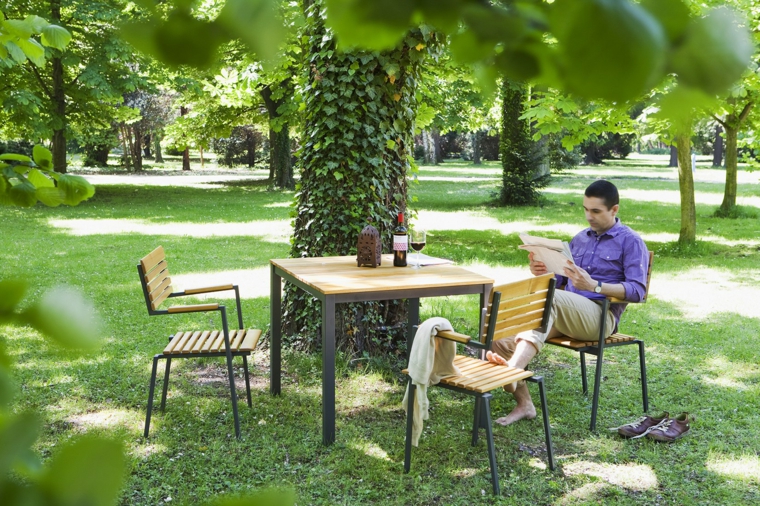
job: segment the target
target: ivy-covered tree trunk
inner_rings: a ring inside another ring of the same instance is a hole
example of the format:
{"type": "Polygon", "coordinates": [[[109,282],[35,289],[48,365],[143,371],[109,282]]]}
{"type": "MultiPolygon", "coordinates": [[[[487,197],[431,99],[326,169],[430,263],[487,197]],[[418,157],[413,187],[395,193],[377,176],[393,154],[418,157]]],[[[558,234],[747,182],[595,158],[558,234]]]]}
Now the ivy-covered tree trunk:
{"type": "Polygon", "coordinates": [[[715,128],[715,138],[713,146],[713,158],[712,167],[720,167],[723,165],[724,147],[724,142],[722,134],[723,130],[719,123],[715,128]]]}
{"type": "Polygon", "coordinates": [[[683,244],[687,244],[694,243],[696,239],[696,213],[694,187],[694,183],[690,157],[691,149],[691,143],[690,132],[676,135],[676,144],[678,156],[678,164],[679,184],[681,204],[681,226],[678,243],[683,244]]]}
{"type": "MultiPolygon", "coordinates": [[[[304,93],[305,108],[300,156],[301,179],[297,189],[297,205],[291,257],[355,255],[358,236],[363,227],[369,223],[379,230],[385,252],[391,252],[392,230],[398,212],[406,212],[408,164],[414,149],[413,136],[419,64],[434,35],[410,34],[398,49],[381,53],[337,50],[331,32],[325,28],[320,12],[323,3],[318,1],[306,8],[308,28],[308,78],[304,93]]],[[[359,351],[403,353],[397,346],[405,341],[405,307],[399,300],[339,306],[336,321],[336,346],[350,353],[359,351]]],[[[290,286],[285,295],[284,334],[303,348],[313,350],[320,345],[319,303],[290,286]]]]}
{"type": "Polygon", "coordinates": [[[525,84],[512,82],[505,79],[502,85],[502,129],[500,141],[500,147],[503,170],[503,182],[500,197],[501,205],[516,206],[533,204],[538,200],[539,194],[538,190],[549,184],[550,175],[543,173],[544,156],[540,147],[531,137],[530,126],[526,120],[520,118],[524,110],[527,91],[525,84]]]}
{"type": "MultiPolygon", "coordinates": [[[[291,160],[289,129],[289,124],[277,122],[282,117],[278,109],[285,101],[285,97],[274,100],[272,87],[268,85],[263,87],[260,91],[269,115],[270,128],[269,132],[270,148],[270,179],[276,188],[293,189],[295,185],[291,160]]],[[[290,78],[279,84],[285,87],[289,86],[290,78]]]]}

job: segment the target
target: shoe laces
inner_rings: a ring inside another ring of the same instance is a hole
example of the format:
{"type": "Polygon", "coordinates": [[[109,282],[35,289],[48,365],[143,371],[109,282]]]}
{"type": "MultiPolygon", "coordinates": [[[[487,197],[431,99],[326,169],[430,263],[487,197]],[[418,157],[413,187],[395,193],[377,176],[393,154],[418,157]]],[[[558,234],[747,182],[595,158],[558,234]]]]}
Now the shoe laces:
{"type": "Polygon", "coordinates": [[[632,437],[631,439],[635,439],[644,437],[649,433],[655,430],[660,430],[666,433],[672,421],[672,419],[666,417],[665,419],[654,425],[648,428],[641,434],[637,436],[632,437]]]}
{"type": "Polygon", "coordinates": [[[636,428],[644,422],[647,418],[647,416],[643,416],[638,419],[632,422],[623,425],[618,427],[611,428],[608,430],[612,431],[616,431],[619,429],[627,427],[636,428]]]}

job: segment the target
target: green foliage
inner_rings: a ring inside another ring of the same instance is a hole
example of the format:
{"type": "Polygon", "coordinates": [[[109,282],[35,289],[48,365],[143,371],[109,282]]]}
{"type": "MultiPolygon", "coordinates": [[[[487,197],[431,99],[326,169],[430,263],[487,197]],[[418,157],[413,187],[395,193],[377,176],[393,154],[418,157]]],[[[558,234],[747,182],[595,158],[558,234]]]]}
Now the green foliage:
{"type": "Polygon", "coordinates": [[[409,27],[422,22],[452,36],[452,54],[458,62],[474,66],[486,89],[499,72],[517,81],[533,81],[587,98],[622,101],[636,98],[662,81],[668,72],[677,72],[684,85],[709,93],[725,89],[740,77],[749,62],[751,51],[747,29],[738,26],[733,15],[721,10],[703,18],[690,16],[686,2],[679,0],[655,0],[639,3],[626,0],[558,0],[552,3],[525,0],[510,2],[474,2],[467,0],[448,0],[444,3],[427,0],[394,0],[383,2],[372,0],[329,0],[327,20],[334,29],[339,40],[347,45],[376,49],[392,47],[409,27]],[[700,51],[706,40],[710,41],[708,51],[700,51]]]}
{"type": "Polygon", "coordinates": [[[178,2],[164,19],[164,13],[150,2],[141,4],[149,10],[144,18],[125,23],[121,30],[122,36],[138,50],[174,67],[188,65],[199,68],[209,68],[215,61],[219,47],[230,40],[239,39],[264,62],[269,65],[279,58],[279,50],[286,33],[277,10],[278,0],[227,0],[215,20],[201,19],[193,15],[190,2],[178,2]]]}
{"type": "Polygon", "coordinates": [[[84,177],[57,173],[53,171],[52,162],[52,153],[47,149],[41,146],[35,146],[33,150],[33,160],[27,156],[10,153],[0,154],[0,169],[2,173],[0,180],[0,204],[24,207],[31,207],[39,201],[48,206],[57,206],[61,204],[73,206],[92,197],[96,190],[84,177]]]}
{"type": "Polygon", "coordinates": [[[63,27],[50,23],[45,19],[35,15],[28,15],[23,20],[13,19],[6,19],[4,14],[0,10],[0,68],[13,66],[17,64],[23,64],[28,60],[38,67],[42,67],[45,63],[45,47],[62,50],[66,47],[71,39],[71,34],[63,27]]]}
{"type": "Polygon", "coordinates": [[[527,92],[525,85],[505,80],[502,86],[502,105],[503,109],[500,145],[501,159],[503,167],[503,177],[500,198],[501,205],[517,206],[533,204],[538,200],[539,196],[538,190],[548,185],[550,177],[548,166],[544,172],[543,167],[548,164],[542,146],[532,139],[529,123],[524,119],[520,119],[523,115],[527,92]]]}

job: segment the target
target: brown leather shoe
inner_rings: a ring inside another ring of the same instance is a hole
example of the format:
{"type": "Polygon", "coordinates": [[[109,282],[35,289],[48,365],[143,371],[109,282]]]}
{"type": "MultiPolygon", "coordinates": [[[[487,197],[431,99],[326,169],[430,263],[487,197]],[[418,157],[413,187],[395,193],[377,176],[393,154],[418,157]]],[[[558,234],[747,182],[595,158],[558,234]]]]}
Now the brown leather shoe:
{"type": "Polygon", "coordinates": [[[690,418],[688,413],[684,412],[674,418],[664,421],[657,426],[652,428],[647,434],[646,437],[661,442],[672,442],[680,438],[690,430],[690,418]]]}
{"type": "Polygon", "coordinates": [[[614,428],[609,429],[612,430],[616,430],[621,436],[629,438],[639,438],[647,434],[651,428],[661,423],[669,417],[669,412],[664,412],[656,417],[643,416],[633,422],[614,428]]]}

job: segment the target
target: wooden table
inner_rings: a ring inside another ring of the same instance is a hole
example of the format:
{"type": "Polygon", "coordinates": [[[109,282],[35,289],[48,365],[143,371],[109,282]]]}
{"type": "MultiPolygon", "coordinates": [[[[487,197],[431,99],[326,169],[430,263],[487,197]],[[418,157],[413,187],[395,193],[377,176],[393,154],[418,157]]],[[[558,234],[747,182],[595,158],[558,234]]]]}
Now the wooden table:
{"type": "Polygon", "coordinates": [[[279,395],[281,391],[281,366],[282,280],[292,283],[320,300],[322,304],[322,345],[323,363],[322,380],[323,444],[328,445],[335,441],[335,320],[336,304],[342,303],[402,299],[408,299],[408,344],[412,342],[414,331],[413,327],[419,323],[419,299],[425,297],[471,294],[480,294],[481,309],[484,307],[493,286],[493,280],[451,264],[428,266],[418,269],[393,267],[392,255],[383,255],[381,266],[377,268],[357,267],[355,256],[278,259],[270,260],[271,274],[271,290],[270,307],[271,315],[270,390],[272,395],[279,395]]]}

